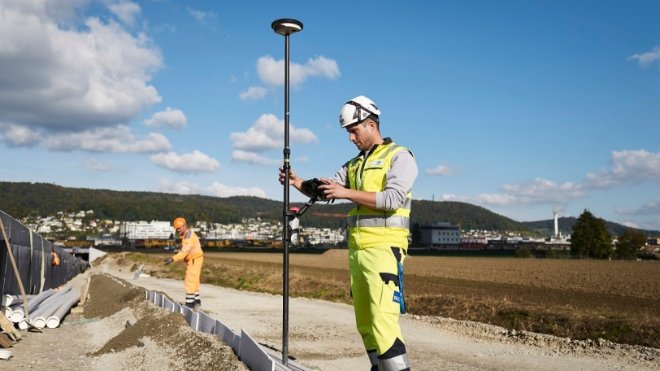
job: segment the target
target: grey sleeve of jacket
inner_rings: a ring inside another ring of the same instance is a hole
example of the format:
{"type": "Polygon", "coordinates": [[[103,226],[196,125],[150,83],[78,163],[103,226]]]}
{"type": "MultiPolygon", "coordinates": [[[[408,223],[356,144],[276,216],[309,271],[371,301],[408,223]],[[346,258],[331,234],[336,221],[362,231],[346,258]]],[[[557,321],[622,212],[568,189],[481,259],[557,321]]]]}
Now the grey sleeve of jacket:
{"type": "Polygon", "coordinates": [[[407,150],[403,150],[398,152],[392,159],[390,170],[387,172],[385,190],[376,194],[376,203],[377,209],[386,210],[394,210],[404,205],[406,201],[406,194],[412,190],[413,184],[418,174],[418,168],[414,157],[411,152],[407,150]]]}
{"type": "Polygon", "coordinates": [[[347,167],[346,164],[339,168],[335,174],[335,175],[330,179],[336,183],[343,185],[344,187],[348,187],[347,171],[347,167]]]}

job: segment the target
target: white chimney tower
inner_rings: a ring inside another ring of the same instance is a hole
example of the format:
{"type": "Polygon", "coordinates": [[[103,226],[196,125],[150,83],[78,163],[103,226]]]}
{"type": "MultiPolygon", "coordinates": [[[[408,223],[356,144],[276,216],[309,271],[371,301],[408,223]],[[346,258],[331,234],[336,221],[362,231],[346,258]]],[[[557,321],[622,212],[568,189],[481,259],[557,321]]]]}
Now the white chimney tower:
{"type": "Polygon", "coordinates": [[[559,238],[558,219],[558,210],[557,208],[553,208],[554,224],[554,236],[555,238],[559,238]]]}

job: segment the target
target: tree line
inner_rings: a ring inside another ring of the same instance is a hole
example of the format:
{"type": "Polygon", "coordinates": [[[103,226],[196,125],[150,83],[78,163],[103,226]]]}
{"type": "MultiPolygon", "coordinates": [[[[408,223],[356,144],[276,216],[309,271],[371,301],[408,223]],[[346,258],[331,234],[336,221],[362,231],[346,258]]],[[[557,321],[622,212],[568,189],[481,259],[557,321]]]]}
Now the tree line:
{"type": "Polygon", "coordinates": [[[623,259],[635,259],[642,247],[646,244],[647,236],[640,231],[628,227],[617,239],[616,245],[612,243],[612,235],[607,228],[605,220],[594,216],[589,210],[585,210],[578,218],[572,229],[571,242],[571,253],[576,257],[581,259],[585,258],[606,259],[612,258],[623,259]]]}

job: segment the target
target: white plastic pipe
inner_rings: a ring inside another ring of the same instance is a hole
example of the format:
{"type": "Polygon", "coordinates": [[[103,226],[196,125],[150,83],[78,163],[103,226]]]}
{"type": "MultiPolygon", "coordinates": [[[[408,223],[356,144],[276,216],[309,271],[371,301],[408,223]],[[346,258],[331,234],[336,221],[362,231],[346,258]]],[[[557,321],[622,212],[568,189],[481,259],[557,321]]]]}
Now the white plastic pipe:
{"type": "Polygon", "coordinates": [[[47,323],[47,319],[53,315],[64,303],[68,301],[71,294],[71,292],[68,292],[57,296],[57,300],[52,302],[43,310],[38,313],[33,317],[31,315],[32,322],[34,326],[40,329],[46,327],[47,323]]]}
{"type": "Polygon", "coordinates": [[[34,308],[35,309],[30,308],[30,318],[36,317],[40,315],[46,311],[60,300],[66,294],[71,291],[71,287],[67,286],[66,288],[57,291],[52,295],[48,298],[40,303],[38,307],[34,308]]]}
{"type": "Polygon", "coordinates": [[[18,304],[22,303],[22,299],[17,295],[11,295],[7,294],[2,297],[2,306],[7,307],[11,305],[18,304]]]}
{"type": "Polygon", "coordinates": [[[75,290],[69,293],[69,298],[65,301],[62,304],[55,313],[47,319],[46,324],[48,328],[56,328],[60,325],[61,321],[71,308],[79,302],[80,298],[80,293],[75,290]]]}
{"type": "Polygon", "coordinates": [[[51,296],[40,304],[39,307],[30,313],[30,319],[32,324],[36,327],[40,329],[46,327],[46,319],[52,315],[60,306],[66,299],[68,294],[71,292],[71,288],[69,285],[66,289],[59,291],[55,294],[51,296]]]}
{"type": "MultiPolygon", "coordinates": [[[[28,309],[31,312],[36,309],[39,305],[41,303],[48,298],[53,295],[57,291],[50,289],[30,299],[29,299],[27,303],[28,309]]],[[[14,323],[19,323],[25,319],[25,315],[23,307],[18,308],[14,309],[13,308],[11,318],[8,319],[14,323]]]]}
{"type": "Polygon", "coordinates": [[[11,315],[7,317],[10,321],[14,323],[18,323],[23,320],[24,320],[24,311],[22,307],[14,309],[12,309],[10,314],[11,315]]]}

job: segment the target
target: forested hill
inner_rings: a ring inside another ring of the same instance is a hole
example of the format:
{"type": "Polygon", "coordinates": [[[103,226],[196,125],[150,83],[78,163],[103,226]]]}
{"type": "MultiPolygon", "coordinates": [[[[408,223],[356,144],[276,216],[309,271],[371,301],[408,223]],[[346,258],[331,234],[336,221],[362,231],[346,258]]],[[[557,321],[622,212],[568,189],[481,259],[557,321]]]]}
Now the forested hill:
{"type": "Polygon", "coordinates": [[[191,221],[204,220],[225,223],[240,222],[241,218],[247,216],[256,216],[259,212],[267,211],[262,217],[273,218],[282,214],[275,211],[280,202],[252,197],[241,197],[221,198],[197,195],[181,195],[165,193],[103,190],[99,189],[71,188],[45,183],[28,183],[0,182],[0,209],[19,219],[28,216],[42,216],[55,215],[58,211],[71,212],[94,210],[94,218],[132,221],[143,220],[170,220],[179,215],[187,216],[191,221]]]}
{"type": "MultiPolygon", "coordinates": [[[[48,183],[0,182],[0,209],[19,219],[28,216],[42,216],[54,215],[58,212],[77,212],[81,210],[93,210],[95,218],[133,221],[140,220],[169,220],[179,215],[185,216],[192,221],[202,220],[223,223],[239,222],[244,217],[259,217],[263,219],[278,220],[282,218],[282,202],[262,198],[241,196],[224,198],[196,195],[180,195],[167,193],[120,191],[64,187],[48,183]]],[[[466,229],[513,230],[527,231],[527,227],[520,223],[480,207],[465,203],[452,202],[413,201],[413,211],[412,222],[424,225],[437,221],[445,221],[460,225],[466,229]]],[[[344,225],[346,212],[352,207],[350,203],[337,202],[333,204],[319,203],[313,205],[303,217],[301,221],[310,226],[322,226],[335,227],[344,225]]],[[[293,205],[303,206],[295,202],[293,205]]]]}
{"type": "MultiPolygon", "coordinates": [[[[239,222],[244,218],[260,217],[267,220],[282,220],[282,202],[255,197],[241,196],[224,198],[196,195],[180,195],[168,193],[124,191],[64,187],[48,183],[0,182],[0,209],[19,219],[29,216],[54,216],[58,211],[71,212],[94,210],[94,218],[133,221],[170,220],[177,216],[183,216],[193,222],[201,220],[219,223],[232,223],[239,222]]],[[[539,232],[543,235],[547,235],[553,230],[546,227],[553,220],[545,221],[521,223],[478,206],[460,202],[415,200],[413,204],[412,224],[427,225],[436,222],[447,222],[460,225],[464,229],[498,230],[503,231],[539,232]]],[[[320,203],[314,204],[302,218],[301,222],[308,226],[327,227],[339,227],[345,225],[345,214],[353,206],[349,203],[339,202],[332,204],[320,203]]],[[[611,222],[608,226],[612,232],[619,227],[622,232],[624,227],[611,222]]],[[[561,230],[565,229],[560,219],[561,230]]],[[[302,206],[299,202],[291,205],[302,206]]]]}

